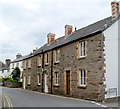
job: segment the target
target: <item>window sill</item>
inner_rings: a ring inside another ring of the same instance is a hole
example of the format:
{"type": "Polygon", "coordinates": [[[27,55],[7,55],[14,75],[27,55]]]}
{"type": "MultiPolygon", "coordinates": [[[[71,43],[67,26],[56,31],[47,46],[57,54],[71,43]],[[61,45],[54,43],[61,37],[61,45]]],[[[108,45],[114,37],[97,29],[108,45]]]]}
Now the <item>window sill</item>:
{"type": "Polygon", "coordinates": [[[59,84],[55,84],[54,87],[59,87],[59,84]]]}
{"type": "Polygon", "coordinates": [[[79,61],[81,59],[85,59],[87,57],[85,56],[81,57],[78,57],[79,61]]]}
{"type": "Polygon", "coordinates": [[[45,66],[48,66],[49,64],[50,63],[46,63],[45,66]]]}
{"type": "Polygon", "coordinates": [[[86,86],[78,86],[78,88],[85,89],[86,89],[86,86]]]}
{"type": "Polygon", "coordinates": [[[54,65],[59,64],[59,61],[55,62],[54,61],[54,65]]]}
{"type": "Polygon", "coordinates": [[[39,86],[41,86],[41,84],[36,85],[39,86]]]}
{"type": "Polygon", "coordinates": [[[41,67],[43,65],[38,65],[38,67],[41,67]]]}

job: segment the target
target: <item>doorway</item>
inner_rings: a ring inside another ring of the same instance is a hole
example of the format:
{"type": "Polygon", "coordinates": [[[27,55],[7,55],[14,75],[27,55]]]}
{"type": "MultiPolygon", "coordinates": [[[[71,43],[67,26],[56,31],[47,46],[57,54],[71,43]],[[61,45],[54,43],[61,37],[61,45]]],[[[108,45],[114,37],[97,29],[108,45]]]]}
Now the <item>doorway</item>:
{"type": "Polygon", "coordinates": [[[70,95],[70,70],[69,70],[67,71],[66,72],[66,95],[70,95]]]}
{"type": "Polygon", "coordinates": [[[44,75],[44,92],[47,93],[48,93],[48,74],[46,72],[44,75]]]}
{"type": "Polygon", "coordinates": [[[23,88],[24,90],[26,87],[26,76],[24,76],[23,88]]]}

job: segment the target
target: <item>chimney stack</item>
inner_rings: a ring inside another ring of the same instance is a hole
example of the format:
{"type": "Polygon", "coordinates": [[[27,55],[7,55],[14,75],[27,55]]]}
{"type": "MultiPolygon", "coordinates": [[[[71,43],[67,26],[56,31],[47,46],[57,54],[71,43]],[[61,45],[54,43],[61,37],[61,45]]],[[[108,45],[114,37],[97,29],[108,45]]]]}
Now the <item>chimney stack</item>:
{"type": "Polygon", "coordinates": [[[16,55],[16,59],[19,59],[17,58],[22,57],[21,53],[19,53],[16,55]]]}
{"type": "Polygon", "coordinates": [[[55,34],[51,33],[48,33],[47,38],[48,42],[47,43],[49,44],[55,40],[55,34]]]}
{"type": "Polygon", "coordinates": [[[9,59],[4,60],[6,61],[6,66],[9,66],[11,62],[11,60],[9,59]]]}
{"type": "Polygon", "coordinates": [[[120,6],[119,7],[120,3],[120,2],[119,2],[115,0],[112,2],[111,3],[112,16],[112,19],[116,18],[119,14],[120,12],[120,8],[119,10],[120,6]]]}
{"type": "Polygon", "coordinates": [[[72,29],[74,28],[70,25],[65,25],[65,36],[66,36],[72,33],[72,29]]]}

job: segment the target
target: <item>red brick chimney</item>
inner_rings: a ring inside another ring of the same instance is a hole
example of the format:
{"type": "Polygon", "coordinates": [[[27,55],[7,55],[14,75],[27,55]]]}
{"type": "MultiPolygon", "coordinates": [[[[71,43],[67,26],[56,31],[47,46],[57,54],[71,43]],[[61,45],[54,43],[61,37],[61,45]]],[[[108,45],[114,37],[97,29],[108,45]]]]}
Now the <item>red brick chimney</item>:
{"type": "Polygon", "coordinates": [[[114,0],[115,1],[111,2],[111,6],[112,14],[112,19],[116,18],[119,14],[120,13],[119,9],[120,5],[119,7],[120,3],[118,1],[114,0]]]}
{"type": "Polygon", "coordinates": [[[70,25],[65,25],[65,36],[66,36],[72,33],[72,29],[74,28],[70,25]]]}
{"type": "Polygon", "coordinates": [[[51,33],[48,33],[47,37],[48,41],[47,43],[49,44],[55,40],[55,34],[51,33]]]}

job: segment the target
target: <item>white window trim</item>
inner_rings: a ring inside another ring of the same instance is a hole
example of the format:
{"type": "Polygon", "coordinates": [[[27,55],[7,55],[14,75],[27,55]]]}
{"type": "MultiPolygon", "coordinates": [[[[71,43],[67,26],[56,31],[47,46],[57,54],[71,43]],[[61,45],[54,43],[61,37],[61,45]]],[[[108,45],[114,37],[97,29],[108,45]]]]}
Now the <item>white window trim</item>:
{"type": "Polygon", "coordinates": [[[59,63],[59,50],[58,48],[55,52],[55,63],[59,63]],[[58,57],[58,61],[57,59],[58,57]],[[58,56],[57,57],[57,55],[58,55],[58,56]]]}
{"type": "Polygon", "coordinates": [[[28,85],[30,85],[31,80],[31,76],[29,74],[28,76],[28,85]]]}
{"type": "Polygon", "coordinates": [[[58,86],[59,85],[59,73],[58,72],[55,72],[55,86],[58,86]],[[57,74],[57,76],[56,75],[57,74]],[[57,77],[57,78],[56,77],[57,77]]]}
{"type": "Polygon", "coordinates": [[[40,80],[40,74],[38,74],[38,85],[41,85],[40,80]]]}
{"type": "Polygon", "coordinates": [[[79,78],[80,81],[79,82],[81,87],[86,87],[86,82],[87,82],[86,79],[86,70],[82,69],[81,68],[79,74],[80,72],[79,76],[80,74],[80,80],[79,78]],[[84,76],[82,77],[81,78],[81,74],[82,72],[83,74],[82,75],[84,76]],[[83,70],[85,72],[83,73],[83,70]],[[81,83],[82,80],[82,85],[81,83]],[[84,82],[85,84],[83,84],[84,82]],[[85,76],[84,74],[85,73],[85,76]]]}
{"type": "Polygon", "coordinates": [[[83,41],[79,43],[79,57],[82,58],[86,57],[86,41],[83,41]],[[84,45],[85,42],[85,47],[84,45]]]}

